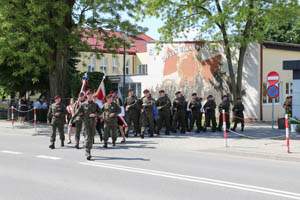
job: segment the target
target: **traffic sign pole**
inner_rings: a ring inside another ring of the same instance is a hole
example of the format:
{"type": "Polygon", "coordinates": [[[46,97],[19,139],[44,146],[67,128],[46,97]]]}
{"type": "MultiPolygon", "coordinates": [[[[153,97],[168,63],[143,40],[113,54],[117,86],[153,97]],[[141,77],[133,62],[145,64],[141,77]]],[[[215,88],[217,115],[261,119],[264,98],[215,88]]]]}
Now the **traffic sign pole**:
{"type": "Polygon", "coordinates": [[[274,103],[275,99],[273,97],[272,102],[272,129],[274,129],[274,103]]]}

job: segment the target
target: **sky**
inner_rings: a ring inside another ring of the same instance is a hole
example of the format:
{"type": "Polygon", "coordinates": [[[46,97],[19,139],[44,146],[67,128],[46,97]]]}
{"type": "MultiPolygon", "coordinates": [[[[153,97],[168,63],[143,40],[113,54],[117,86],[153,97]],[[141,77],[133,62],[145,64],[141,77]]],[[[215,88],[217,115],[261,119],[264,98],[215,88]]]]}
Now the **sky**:
{"type": "MultiPolygon", "coordinates": [[[[160,36],[159,32],[158,34],[158,29],[164,25],[164,22],[160,19],[153,17],[148,17],[142,22],[137,22],[137,24],[141,26],[146,27],[149,29],[147,33],[146,31],[146,34],[156,40],[159,40],[160,36]]],[[[194,38],[199,34],[195,31],[190,31],[187,37],[187,38],[184,39],[174,38],[173,41],[190,41],[194,40],[194,38]]]]}

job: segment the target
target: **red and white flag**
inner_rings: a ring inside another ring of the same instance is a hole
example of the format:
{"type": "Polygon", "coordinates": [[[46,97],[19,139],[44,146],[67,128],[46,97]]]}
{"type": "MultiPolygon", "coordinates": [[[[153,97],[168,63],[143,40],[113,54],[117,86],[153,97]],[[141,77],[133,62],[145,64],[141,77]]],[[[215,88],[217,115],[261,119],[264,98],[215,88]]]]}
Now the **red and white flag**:
{"type": "Polygon", "coordinates": [[[124,128],[128,127],[128,126],[123,116],[125,116],[125,110],[123,106],[120,106],[121,112],[118,116],[118,118],[122,121],[123,125],[124,128]]]}
{"type": "Polygon", "coordinates": [[[104,81],[105,77],[104,76],[98,88],[97,93],[97,102],[100,107],[102,107],[102,106],[105,102],[105,97],[106,95],[104,81]]]}

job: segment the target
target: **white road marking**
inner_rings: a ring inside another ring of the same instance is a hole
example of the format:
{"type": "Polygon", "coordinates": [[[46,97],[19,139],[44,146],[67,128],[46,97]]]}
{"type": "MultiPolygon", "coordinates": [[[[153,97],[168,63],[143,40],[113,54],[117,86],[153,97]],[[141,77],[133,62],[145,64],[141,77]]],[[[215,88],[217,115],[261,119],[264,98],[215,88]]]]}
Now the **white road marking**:
{"type": "Polygon", "coordinates": [[[94,162],[80,162],[79,164],[97,167],[106,168],[137,173],[150,175],[163,177],[175,179],[180,180],[193,182],[206,184],[229,188],[253,192],[265,194],[287,198],[300,200],[300,194],[296,193],[279,190],[274,189],[255,186],[242,184],[237,183],[211,179],[200,177],[190,176],[179,174],[170,173],[161,171],[143,169],[141,168],[135,168],[124,166],[108,164],[104,163],[94,162]]]}
{"type": "Polygon", "coordinates": [[[22,152],[18,152],[6,150],[4,150],[0,152],[10,154],[18,155],[23,154],[22,152]]]}
{"type": "Polygon", "coordinates": [[[55,160],[59,160],[63,158],[58,157],[49,156],[43,155],[39,155],[35,157],[45,159],[55,160]]]}

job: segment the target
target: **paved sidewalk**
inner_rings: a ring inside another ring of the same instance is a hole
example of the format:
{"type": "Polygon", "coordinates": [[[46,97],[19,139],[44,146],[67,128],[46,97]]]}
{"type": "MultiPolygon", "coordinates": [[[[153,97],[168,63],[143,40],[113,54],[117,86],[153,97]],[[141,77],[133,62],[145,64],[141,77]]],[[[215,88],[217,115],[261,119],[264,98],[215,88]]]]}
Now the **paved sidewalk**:
{"type": "MultiPolygon", "coordinates": [[[[202,132],[198,134],[194,133],[180,134],[181,133],[173,134],[168,136],[164,135],[162,130],[160,137],[152,137],[154,138],[145,137],[145,141],[152,145],[151,146],[156,148],[175,149],[179,151],[192,151],[223,154],[261,158],[266,158],[279,160],[300,162],[300,134],[292,133],[290,135],[290,147],[291,153],[288,155],[287,150],[285,136],[285,130],[278,130],[277,126],[272,130],[270,123],[247,123],[244,132],[240,132],[239,126],[237,129],[237,134],[230,132],[227,135],[228,147],[225,147],[225,141],[223,137],[223,132],[218,132],[212,133],[209,129],[206,133],[202,132]],[[243,134],[244,136],[236,135],[238,134],[243,134]]],[[[48,136],[50,132],[50,126],[43,124],[37,124],[37,131],[36,133],[33,124],[27,124],[24,126],[18,125],[17,121],[14,126],[16,127],[12,128],[11,122],[2,120],[0,123],[0,133],[6,133],[27,135],[36,137],[37,136],[48,136]]],[[[128,141],[133,141],[140,140],[139,138],[129,137],[128,141]]],[[[125,145],[133,145],[129,142],[125,145]]]]}

